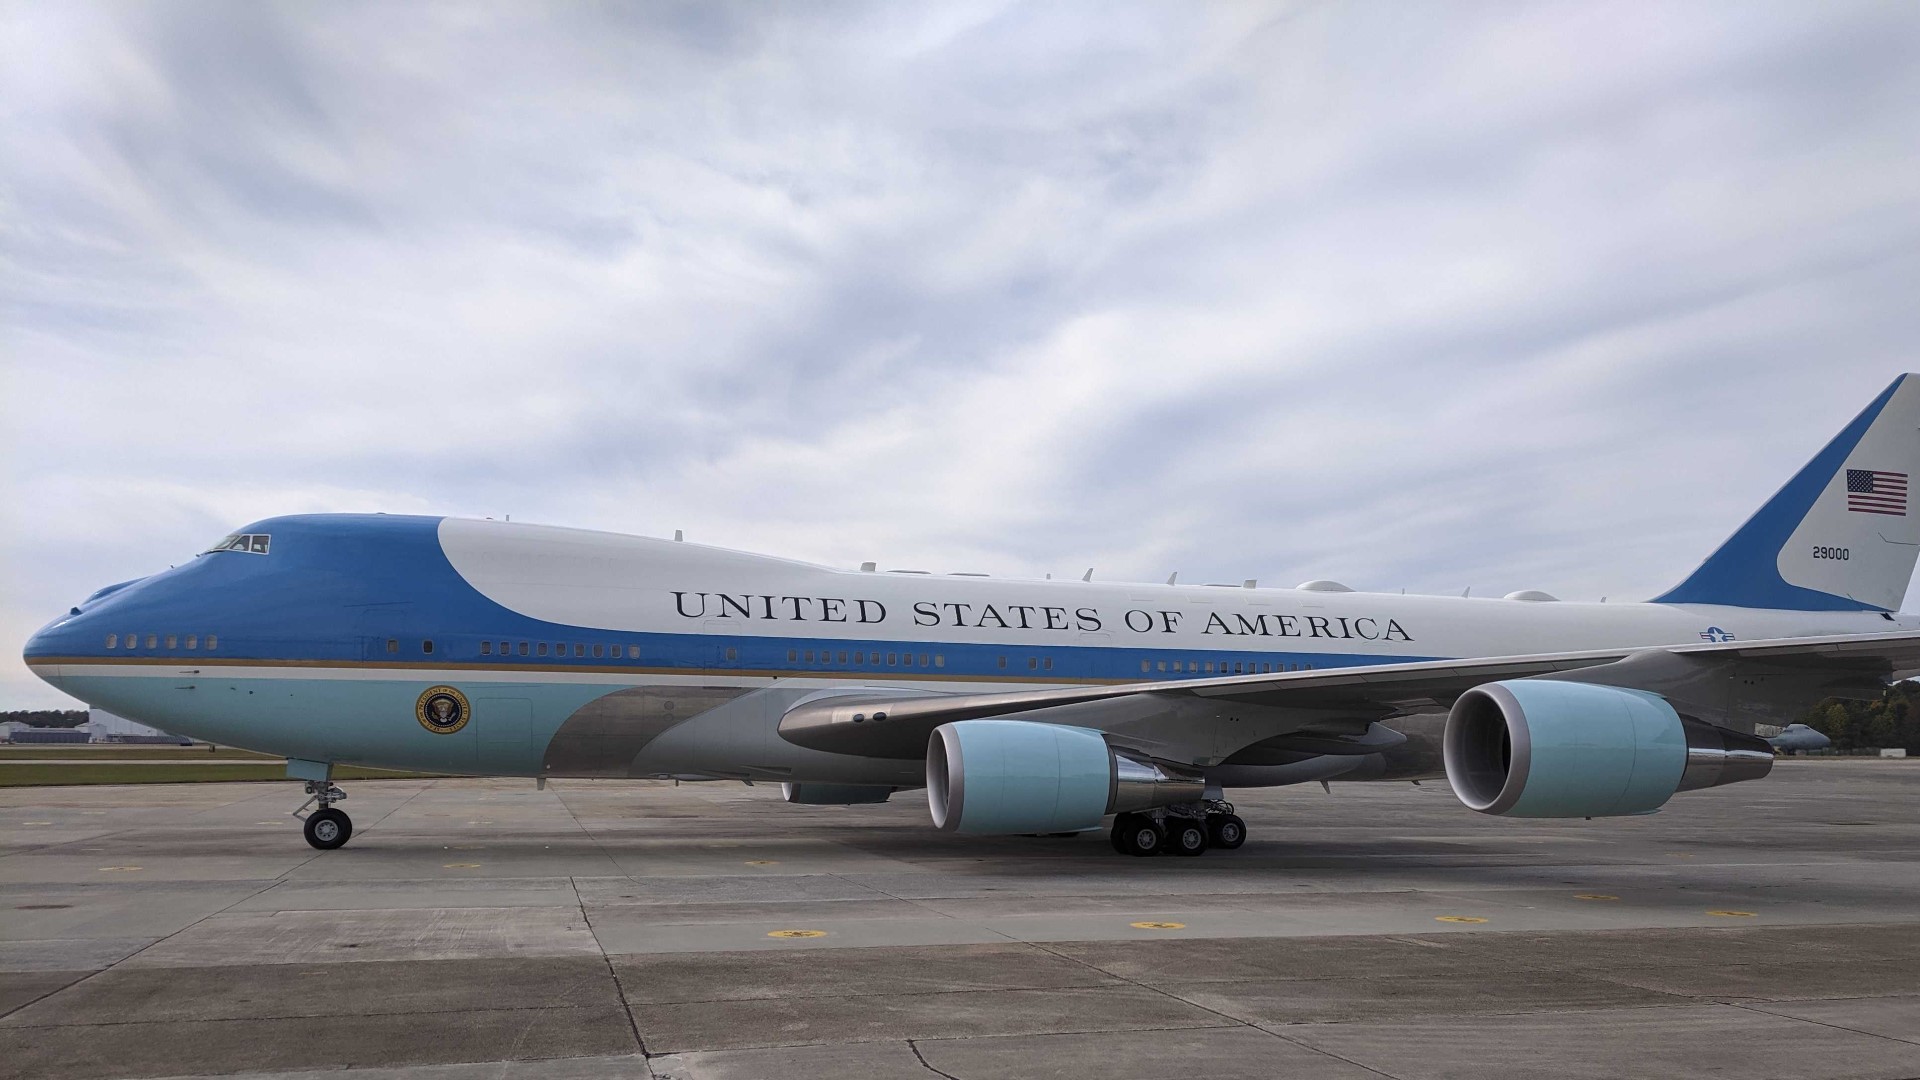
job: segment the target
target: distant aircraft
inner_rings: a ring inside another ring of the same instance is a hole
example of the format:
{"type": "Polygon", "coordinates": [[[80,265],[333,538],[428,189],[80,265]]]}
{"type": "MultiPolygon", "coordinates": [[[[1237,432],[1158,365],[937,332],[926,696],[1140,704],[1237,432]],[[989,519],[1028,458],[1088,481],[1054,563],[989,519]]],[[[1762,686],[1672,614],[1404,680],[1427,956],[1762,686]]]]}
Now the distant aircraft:
{"type": "MultiPolygon", "coordinates": [[[[1115,848],[1136,855],[1240,847],[1246,832],[1225,791],[1317,781],[1447,778],[1461,802],[1481,813],[1527,817],[1595,817],[1653,812],[1677,792],[1765,776],[1774,756],[1753,725],[1788,723],[1822,697],[1877,694],[1891,680],[1920,671],[1920,619],[1897,614],[1920,544],[1907,486],[1920,461],[1920,379],[1898,378],[1684,582],[1648,603],[1570,603],[1530,591],[1496,599],[1363,593],[1321,580],[1292,589],[991,579],[971,574],[851,571],[673,541],[492,521],[385,515],[292,515],[250,524],[178,568],[100,590],[29,640],[24,659],[46,681],[88,703],[175,733],[283,755],[309,792],[306,837],[318,849],[343,845],[353,830],[331,772],[338,763],[493,776],[719,779],[782,782],[789,802],[857,805],[924,786],[935,827],[964,834],[1058,833],[1111,825],[1115,848]]],[[[1710,486],[1725,446],[1709,440],[1710,454],[1684,465],[1710,486]]]]}
{"type": "Polygon", "coordinates": [[[1824,734],[1803,723],[1794,723],[1786,726],[1778,735],[1768,738],[1767,742],[1774,748],[1790,756],[1797,751],[1825,749],[1831,745],[1831,740],[1824,734]]]}

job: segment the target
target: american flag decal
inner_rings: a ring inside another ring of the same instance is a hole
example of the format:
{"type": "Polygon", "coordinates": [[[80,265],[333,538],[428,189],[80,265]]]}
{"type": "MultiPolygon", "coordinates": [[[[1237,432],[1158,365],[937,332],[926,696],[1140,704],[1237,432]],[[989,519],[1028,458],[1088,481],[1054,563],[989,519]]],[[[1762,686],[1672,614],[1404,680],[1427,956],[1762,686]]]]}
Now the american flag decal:
{"type": "Polygon", "coordinates": [[[1849,511],[1900,516],[1905,516],[1907,509],[1908,477],[1906,473],[1856,469],[1847,469],[1846,474],[1849,511]]]}

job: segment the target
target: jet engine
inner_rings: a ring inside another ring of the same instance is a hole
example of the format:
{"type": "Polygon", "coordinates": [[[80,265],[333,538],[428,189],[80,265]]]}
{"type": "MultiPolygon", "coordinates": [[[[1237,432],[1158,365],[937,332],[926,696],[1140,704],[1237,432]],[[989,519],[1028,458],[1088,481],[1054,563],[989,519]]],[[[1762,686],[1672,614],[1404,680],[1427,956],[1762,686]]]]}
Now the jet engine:
{"type": "Polygon", "coordinates": [[[935,826],[946,831],[979,835],[1066,832],[1096,827],[1105,815],[1201,799],[1205,785],[1202,776],[1110,748],[1100,732],[1085,728],[1014,720],[980,719],[951,722],[935,728],[929,739],[926,766],[929,805],[935,826]]]}
{"type": "Polygon", "coordinates": [[[1679,716],[1664,697],[1645,691],[1567,681],[1529,679],[1495,682],[1469,690],[1454,703],[1447,720],[1443,742],[1445,771],[1456,796],[1469,808],[1487,814],[1523,817],[1590,817],[1644,814],[1658,810],[1674,793],[1766,776],[1774,758],[1766,741],[1679,716]]]}

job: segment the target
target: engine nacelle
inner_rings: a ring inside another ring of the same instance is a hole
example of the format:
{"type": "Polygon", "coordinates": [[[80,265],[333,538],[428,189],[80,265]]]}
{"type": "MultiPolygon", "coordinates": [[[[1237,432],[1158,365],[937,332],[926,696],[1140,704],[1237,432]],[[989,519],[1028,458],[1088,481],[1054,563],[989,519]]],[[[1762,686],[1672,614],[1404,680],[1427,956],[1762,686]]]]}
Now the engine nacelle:
{"type": "Polygon", "coordinates": [[[1651,692],[1575,682],[1548,680],[1510,680],[1479,686],[1460,696],[1449,713],[1443,743],[1446,774],[1458,798],[1471,809],[1488,814],[1522,817],[1590,817],[1644,814],[1657,810],[1676,792],[1765,776],[1774,757],[1764,740],[1695,721],[1683,721],[1666,700],[1651,692]]]}
{"type": "Polygon", "coordinates": [[[1099,732],[1085,728],[1012,720],[979,719],[953,722],[936,727],[929,740],[926,769],[929,806],[935,826],[943,830],[978,835],[1066,832],[1096,827],[1106,814],[1196,800],[1202,796],[1205,784],[1202,776],[1112,750],[1099,732]]]}

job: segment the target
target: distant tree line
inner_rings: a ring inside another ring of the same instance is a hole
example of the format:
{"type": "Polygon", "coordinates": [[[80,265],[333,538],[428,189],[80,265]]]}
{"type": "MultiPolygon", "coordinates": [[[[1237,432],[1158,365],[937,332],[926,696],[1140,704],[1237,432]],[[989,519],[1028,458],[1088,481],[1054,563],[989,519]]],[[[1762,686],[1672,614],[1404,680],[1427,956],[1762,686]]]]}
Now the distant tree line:
{"type": "Polygon", "coordinates": [[[84,710],[20,710],[0,712],[0,723],[19,722],[35,727],[58,728],[74,728],[89,721],[89,713],[84,710]]]}
{"type": "Polygon", "coordinates": [[[1911,754],[1920,754],[1920,709],[1915,701],[1920,690],[1915,681],[1903,681],[1886,690],[1877,699],[1861,700],[1830,699],[1812,709],[1802,721],[1832,738],[1835,749],[1842,751],[1871,748],[1904,748],[1911,754]]]}

